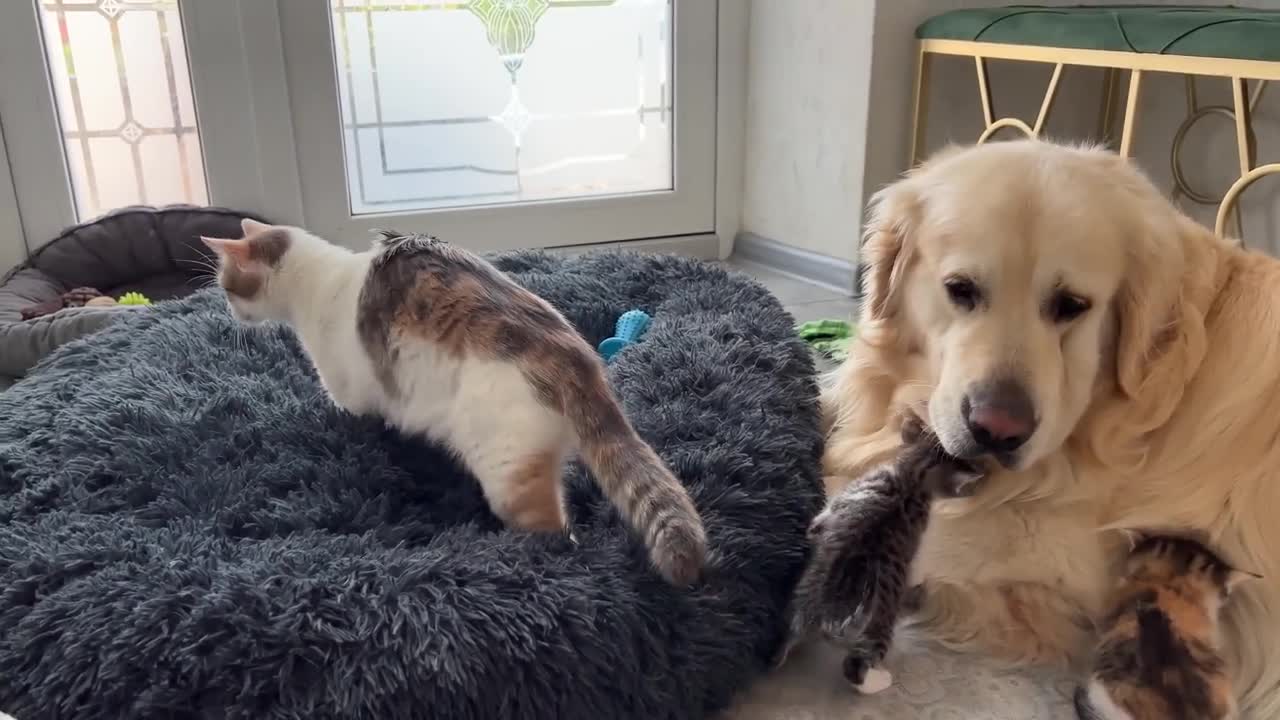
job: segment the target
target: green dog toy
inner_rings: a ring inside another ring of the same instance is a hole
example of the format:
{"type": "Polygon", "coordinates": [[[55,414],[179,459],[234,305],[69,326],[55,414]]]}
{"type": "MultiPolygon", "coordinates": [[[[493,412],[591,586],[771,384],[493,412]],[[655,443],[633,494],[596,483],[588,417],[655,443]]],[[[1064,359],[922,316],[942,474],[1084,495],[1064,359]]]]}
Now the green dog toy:
{"type": "Polygon", "coordinates": [[[837,362],[842,362],[847,359],[849,346],[856,335],[856,326],[845,320],[825,319],[806,322],[796,328],[798,335],[817,352],[837,362]]]}
{"type": "Polygon", "coordinates": [[[151,301],[143,294],[136,292],[130,291],[121,296],[117,301],[119,305],[152,305],[151,301]]]}

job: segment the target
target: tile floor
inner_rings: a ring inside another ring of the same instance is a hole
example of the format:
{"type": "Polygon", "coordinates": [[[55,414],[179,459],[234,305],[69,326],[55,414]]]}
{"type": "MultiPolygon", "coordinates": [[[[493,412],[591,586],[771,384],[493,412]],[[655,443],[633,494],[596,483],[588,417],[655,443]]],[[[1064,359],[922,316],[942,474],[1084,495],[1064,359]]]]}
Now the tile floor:
{"type": "Polygon", "coordinates": [[[772,292],[795,317],[798,323],[818,319],[850,319],[856,311],[857,305],[849,293],[808,282],[753,263],[730,258],[725,264],[732,269],[751,275],[772,292]]]}
{"type": "MultiPolygon", "coordinates": [[[[731,269],[750,275],[762,284],[781,301],[784,306],[795,318],[797,323],[821,319],[853,319],[857,311],[857,305],[851,294],[781,273],[760,265],[731,258],[723,263],[731,269]]],[[[815,364],[819,372],[824,374],[836,368],[837,364],[828,358],[815,354],[815,364]]]]}

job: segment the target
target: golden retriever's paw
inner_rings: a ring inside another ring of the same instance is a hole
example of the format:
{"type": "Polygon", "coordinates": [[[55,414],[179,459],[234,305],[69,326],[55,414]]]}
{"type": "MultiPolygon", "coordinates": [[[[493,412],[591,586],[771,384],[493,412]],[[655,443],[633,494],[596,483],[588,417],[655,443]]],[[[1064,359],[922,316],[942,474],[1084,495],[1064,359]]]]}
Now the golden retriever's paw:
{"type": "Polygon", "coordinates": [[[990,585],[931,581],[927,583],[920,609],[906,618],[907,628],[958,652],[981,652],[993,660],[1005,662],[1012,666],[1029,663],[1063,665],[1071,665],[1090,651],[1093,641],[1092,625],[1082,609],[1053,588],[1037,583],[1007,583],[990,585]]]}

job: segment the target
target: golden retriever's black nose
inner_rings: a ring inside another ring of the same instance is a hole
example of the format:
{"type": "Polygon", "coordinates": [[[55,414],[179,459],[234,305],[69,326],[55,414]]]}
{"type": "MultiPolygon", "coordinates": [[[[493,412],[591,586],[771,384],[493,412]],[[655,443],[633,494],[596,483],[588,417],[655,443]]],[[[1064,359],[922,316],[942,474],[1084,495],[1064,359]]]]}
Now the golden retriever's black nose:
{"type": "Polygon", "coordinates": [[[977,385],[963,398],[961,409],[969,431],[975,442],[986,451],[994,453],[1006,453],[1014,451],[1027,442],[1036,429],[1037,422],[1033,405],[1027,392],[1019,383],[1009,380],[999,380],[977,385]]]}

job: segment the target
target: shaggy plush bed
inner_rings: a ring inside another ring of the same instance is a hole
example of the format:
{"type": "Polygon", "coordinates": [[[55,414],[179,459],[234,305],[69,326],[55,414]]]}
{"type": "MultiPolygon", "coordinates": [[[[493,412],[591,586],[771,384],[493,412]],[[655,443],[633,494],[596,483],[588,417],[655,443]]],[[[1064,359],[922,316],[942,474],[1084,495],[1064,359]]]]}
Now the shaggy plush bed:
{"type": "Polygon", "coordinates": [[[0,709],[19,717],[458,718],[696,718],[716,710],[763,670],[780,637],[779,616],[805,556],[804,527],[820,505],[818,412],[811,360],[782,307],[757,283],[684,259],[608,254],[574,257],[519,252],[497,259],[500,267],[559,307],[593,344],[609,334],[619,313],[637,307],[655,316],[647,335],[610,364],[609,376],[635,425],[685,482],[708,526],[714,562],[702,584],[689,591],[670,588],[647,567],[645,554],[576,463],[568,471],[570,513],[578,542],[506,531],[487,511],[475,481],[442,450],[330,405],[290,332],[280,327],[241,328],[228,316],[221,295],[210,291],[142,311],[58,350],[0,398],[0,709]]]}

